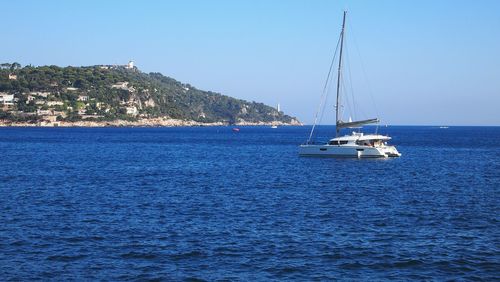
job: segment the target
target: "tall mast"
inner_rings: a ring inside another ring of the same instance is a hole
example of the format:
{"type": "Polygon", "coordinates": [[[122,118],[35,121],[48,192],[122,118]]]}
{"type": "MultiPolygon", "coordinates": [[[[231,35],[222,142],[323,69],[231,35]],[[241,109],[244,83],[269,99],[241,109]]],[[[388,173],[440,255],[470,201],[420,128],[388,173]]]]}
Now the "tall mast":
{"type": "Polygon", "coordinates": [[[337,138],[340,130],[339,125],[340,97],[340,87],[341,75],[342,59],[343,45],[344,35],[345,23],[346,15],[347,11],[344,11],[343,16],[343,21],[341,33],[340,53],[339,54],[338,75],[337,83],[336,102],[336,136],[337,138]]]}

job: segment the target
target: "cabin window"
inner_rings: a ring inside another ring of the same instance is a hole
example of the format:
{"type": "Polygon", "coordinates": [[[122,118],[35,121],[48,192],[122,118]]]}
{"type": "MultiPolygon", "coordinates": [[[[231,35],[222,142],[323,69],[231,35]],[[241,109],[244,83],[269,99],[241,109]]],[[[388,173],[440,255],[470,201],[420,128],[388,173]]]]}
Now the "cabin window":
{"type": "Polygon", "coordinates": [[[361,141],[357,141],[356,144],[359,145],[365,146],[369,146],[373,147],[374,145],[373,141],[369,140],[365,140],[361,141]]]}
{"type": "Polygon", "coordinates": [[[330,140],[329,145],[344,145],[348,143],[348,141],[331,141],[330,140]]]}

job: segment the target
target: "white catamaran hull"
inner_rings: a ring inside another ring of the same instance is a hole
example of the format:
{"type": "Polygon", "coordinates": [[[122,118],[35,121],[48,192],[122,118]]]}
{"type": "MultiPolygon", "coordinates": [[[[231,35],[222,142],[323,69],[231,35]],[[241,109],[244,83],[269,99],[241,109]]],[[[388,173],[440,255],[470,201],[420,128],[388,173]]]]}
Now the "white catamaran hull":
{"type": "Polygon", "coordinates": [[[299,146],[299,156],[340,157],[367,158],[376,158],[397,157],[401,156],[401,155],[394,146],[375,147],[367,146],[338,145],[330,145],[326,144],[322,145],[315,145],[308,144],[299,146]]]}

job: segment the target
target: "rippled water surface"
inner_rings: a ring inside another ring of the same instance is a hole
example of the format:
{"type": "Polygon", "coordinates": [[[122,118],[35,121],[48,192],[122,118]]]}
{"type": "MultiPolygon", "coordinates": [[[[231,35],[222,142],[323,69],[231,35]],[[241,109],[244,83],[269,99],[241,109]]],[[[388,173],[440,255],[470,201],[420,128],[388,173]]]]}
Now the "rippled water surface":
{"type": "MultiPolygon", "coordinates": [[[[297,157],[297,147],[307,136],[309,127],[242,127],[239,133],[232,132],[230,127],[204,128],[0,128],[0,280],[96,280],[181,280],[192,279],[215,280],[329,280],[336,279],[371,280],[463,280],[494,280],[500,278],[500,127],[391,127],[382,129],[382,133],[389,133],[403,156],[395,159],[369,160],[297,157]]],[[[322,127],[319,135],[331,134],[333,127],[322,127]]]]}

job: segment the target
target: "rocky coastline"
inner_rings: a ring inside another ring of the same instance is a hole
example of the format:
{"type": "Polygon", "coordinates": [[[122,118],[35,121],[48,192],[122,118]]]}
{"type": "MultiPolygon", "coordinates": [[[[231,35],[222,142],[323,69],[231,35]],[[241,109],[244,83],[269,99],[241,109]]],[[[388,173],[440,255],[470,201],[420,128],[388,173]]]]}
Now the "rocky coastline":
{"type": "Polygon", "coordinates": [[[35,122],[14,122],[7,120],[0,120],[0,127],[168,127],[201,126],[226,126],[230,125],[239,126],[299,126],[304,125],[295,119],[290,123],[280,122],[254,122],[240,121],[234,124],[230,124],[226,122],[203,123],[191,120],[185,120],[166,118],[152,118],[148,119],[139,119],[135,121],[124,120],[102,121],[84,121],[86,120],[72,122],[66,121],[59,121],[51,122],[47,121],[35,122]]]}

